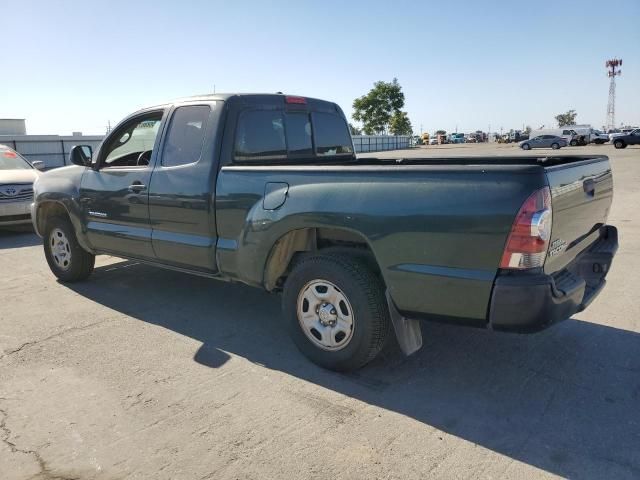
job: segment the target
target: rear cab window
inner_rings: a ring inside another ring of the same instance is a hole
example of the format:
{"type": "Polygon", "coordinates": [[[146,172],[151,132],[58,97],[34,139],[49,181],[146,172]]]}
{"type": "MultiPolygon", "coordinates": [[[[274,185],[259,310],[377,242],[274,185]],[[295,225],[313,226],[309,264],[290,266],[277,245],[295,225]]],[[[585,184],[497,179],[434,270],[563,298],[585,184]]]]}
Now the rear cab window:
{"type": "Polygon", "coordinates": [[[235,137],[234,162],[243,163],[251,163],[270,162],[274,163],[291,162],[312,162],[316,159],[326,159],[345,157],[352,157],[354,153],[350,134],[345,119],[337,114],[321,112],[293,111],[285,111],[284,109],[250,110],[241,111],[238,119],[235,137]]]}
{"type": "Polygon", "coordinates": [[[284,125],[284,116],[282,111],[272,110],[249,110],[241,113],[237,126],[234,159],[238,161],[265,161],[286,159],[287,153],[284,125]]]}
{"type": "Polygon", "coordinates": [[[337,115],[326,113],[312,113],[314,133],[316,144],[316,153],[321,156],[353,155],[353,150],[350,135],[346,124],[342,118],[337,115]]]}

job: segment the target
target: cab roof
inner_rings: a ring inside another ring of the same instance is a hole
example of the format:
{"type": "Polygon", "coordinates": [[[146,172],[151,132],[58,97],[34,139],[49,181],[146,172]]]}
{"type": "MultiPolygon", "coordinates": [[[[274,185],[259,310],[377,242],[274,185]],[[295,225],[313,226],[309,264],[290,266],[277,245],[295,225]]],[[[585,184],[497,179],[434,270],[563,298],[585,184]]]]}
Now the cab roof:
{"type": "Polygon", "coordinates": [[[215,94],[202,94],[179,98],[160,104],[144,107],[139,111],[179,104],[201,101],[225,101],[236,100],[241,103],[248,104],[258,104],[262,103],[271,104],[277,104],[281,102],[285,103],[287,98],[304,99],[304,103],[314,108],[329,109],[342,113],[342,111],[338,105],[333,102],[304,96],[294,95],[289,95],[281,93],[217,93],[215,94]]]}

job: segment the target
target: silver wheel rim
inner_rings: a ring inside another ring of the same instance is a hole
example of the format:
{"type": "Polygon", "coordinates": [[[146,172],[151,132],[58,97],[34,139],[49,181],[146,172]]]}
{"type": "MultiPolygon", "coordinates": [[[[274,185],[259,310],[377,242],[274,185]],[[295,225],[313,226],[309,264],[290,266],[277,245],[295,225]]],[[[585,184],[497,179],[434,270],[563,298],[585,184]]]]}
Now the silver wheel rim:
{"type": "Polygon", "coordinates": [[[298,296],[297,307],[297,317],[301,328],[309,340],[315,345],[323,350],[336,351],[345,348],[350,342],[353,336],[354,326],[354,314],[350,303],[344,292],[330,282],[320,279],[316,279],[307,283],[301,290],[298,296]]]}
{"type": "Polygon", "coordinates": [[[64,232],[58,228],[52,230],[49,239],[49,244],[52,257],[56,266],[63,270],[68,270],[71,265],[71,246],[64,232]]]}

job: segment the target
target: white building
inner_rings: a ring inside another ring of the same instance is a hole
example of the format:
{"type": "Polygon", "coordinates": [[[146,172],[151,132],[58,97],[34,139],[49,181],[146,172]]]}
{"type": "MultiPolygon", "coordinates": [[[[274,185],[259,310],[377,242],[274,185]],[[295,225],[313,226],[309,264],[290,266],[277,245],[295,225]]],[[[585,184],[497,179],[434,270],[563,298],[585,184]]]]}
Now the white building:
{"type": "Polygon", "coordinates": [[[25,119],[0,119],[0,135],[26,135],[26,130],[25,119]]]}

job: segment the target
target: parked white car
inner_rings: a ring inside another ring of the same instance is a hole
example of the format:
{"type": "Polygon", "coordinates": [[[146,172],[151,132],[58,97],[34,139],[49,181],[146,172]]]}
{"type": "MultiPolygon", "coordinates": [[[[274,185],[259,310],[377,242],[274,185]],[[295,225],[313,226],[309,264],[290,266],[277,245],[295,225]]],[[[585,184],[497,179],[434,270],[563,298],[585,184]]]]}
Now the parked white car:
{"type": "Polygon", "coordinates": [[[44,168],[44,163],[36,161],[31,163],[14,150],[4,145],[0,145],[0,227],[27,224],[31,224],[30,206],[33,200],[33,183],[41,173],[37,170],[44,168]]]}

